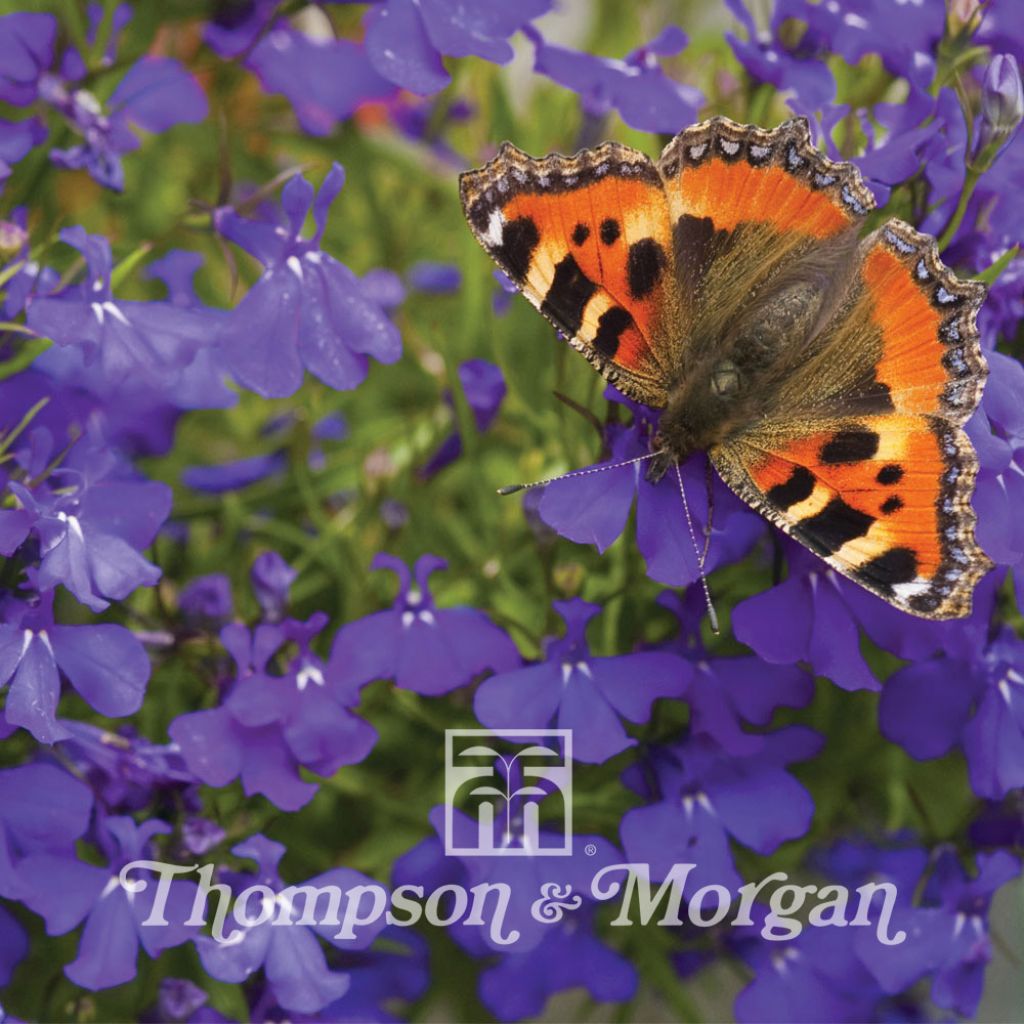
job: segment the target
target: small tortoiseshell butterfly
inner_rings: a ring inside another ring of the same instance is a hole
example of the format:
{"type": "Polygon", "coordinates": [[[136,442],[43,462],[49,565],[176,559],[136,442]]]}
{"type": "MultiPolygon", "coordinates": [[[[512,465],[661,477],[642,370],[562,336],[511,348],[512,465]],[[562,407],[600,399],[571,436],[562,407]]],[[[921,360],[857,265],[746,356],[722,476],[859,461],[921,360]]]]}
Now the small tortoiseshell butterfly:
{"type": "Polygon", "coordinates": [[[680,132],[657,160],[613,141],[568,158],[555,153],[537,161],[506,142],[493,162],[460,177],[463,208],[477,239],[535,307],[617,388],[640,403],[663,409],[651,479],[703,449],[725,482],[746,502],[841,573],[906,612],[941,620],[968,615],[974,586],[992,565],[974,539],[973,487],[978,460],[961,426],[977,406],[987,371],[974,321],[986,288],[957,276],[940,261],[935,240],[892,218],[862,239],[858,230],[876,203],[853,164],[828,161],[811,144],[806,120],[797,118],[770,131],[717,117],[680,132]]]}

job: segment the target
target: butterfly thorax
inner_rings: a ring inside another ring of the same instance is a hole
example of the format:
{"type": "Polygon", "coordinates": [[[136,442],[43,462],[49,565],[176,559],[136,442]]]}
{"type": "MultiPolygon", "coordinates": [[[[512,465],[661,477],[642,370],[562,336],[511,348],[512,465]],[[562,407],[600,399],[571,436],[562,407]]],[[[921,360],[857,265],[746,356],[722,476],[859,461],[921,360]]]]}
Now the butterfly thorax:
{"type": "Polygon", "coordinates": [[[673,462],[681,462],[697,451],[705,451],[726,442],[762,420],[778,384],[798,362],[808,357],[823,307],[823,294],[815,281],[790,281],[781,288],[753,298],[749,306],[717,336],[686,347],[692,354],[681,369],[679,382],[670,390],[668,403],[661,418],[656,444],[666,455],[652,461],[648,477],[656,482],[673,462]]]}

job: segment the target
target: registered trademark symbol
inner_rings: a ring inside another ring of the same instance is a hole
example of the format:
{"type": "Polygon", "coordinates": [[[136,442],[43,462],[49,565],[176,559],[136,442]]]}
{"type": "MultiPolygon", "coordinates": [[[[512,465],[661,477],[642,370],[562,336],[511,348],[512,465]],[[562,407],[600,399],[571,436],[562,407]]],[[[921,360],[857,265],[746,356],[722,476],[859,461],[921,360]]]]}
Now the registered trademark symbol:
{"type": "Polygon", "coordinates": [[[597,849],[596,845],[592,843],[588,843],[585,847],[584,850],[587,856],[593,856],[597,853],[597,849]]]}

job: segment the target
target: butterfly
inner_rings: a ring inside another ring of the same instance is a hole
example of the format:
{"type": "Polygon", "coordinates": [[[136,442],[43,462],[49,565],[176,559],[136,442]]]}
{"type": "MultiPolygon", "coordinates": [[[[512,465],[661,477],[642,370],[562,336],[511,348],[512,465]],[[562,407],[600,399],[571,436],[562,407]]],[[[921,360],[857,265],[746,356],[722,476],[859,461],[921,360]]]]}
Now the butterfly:
{"type": "Polygon", "coordinates": [[[987,373],[975,321],[986,287],[958,277],[941,261],[935,239],[894,218],[865,234],[862,228],[876,201],[851,163],[829,161],[812,146],[806,119],[792,119],[771,130],[716,117],[681,131],[656,160],[613,141],[568,157],[556,154],[535,160],[507,142],[490,164],[460,176],[461,203],[475,237],[532,304],[622,393],[662,412],[648,475],[653,481],[697,451],[704,451],[725,483],[749,505],[840,573],[905,611],[930,620],[968,615],[975,585],[992,565],[975,540],[972,495],[978,460],[962,425],[978,405],[987,373]]]}

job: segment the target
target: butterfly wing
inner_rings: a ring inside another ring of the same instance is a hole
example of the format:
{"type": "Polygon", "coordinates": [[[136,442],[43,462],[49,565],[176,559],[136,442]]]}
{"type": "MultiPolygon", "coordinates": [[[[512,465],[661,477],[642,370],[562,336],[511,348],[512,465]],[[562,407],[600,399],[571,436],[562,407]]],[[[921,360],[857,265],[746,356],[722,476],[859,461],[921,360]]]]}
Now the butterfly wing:
{"type": "Polygon", "coordinates": [[[978,461],[962,426],[978,404],[987,371],[974,319],[986,292],[980,283],[958,279],[940,260],[935,240],[894,219],[864,239],[859,248],[856,272],[840,307],[815,341],[814,351],[778,390],[772,413],[714,450],[711,456],[724,479],[742,498],[840,572],[903,610],[928,618],[943,619],[968,615],[974,586],[992,565],[973,539],[975,518],[970,502],[978,461]]]}
{"type": "Polygon", "coordinates": [[[853,165],[829,161],[812,147],[806,119],[795,119],[769,130],[717,117],[682,131],[664,150],[657,165],[665,183],[681,299],[686,308],[690,338],[696,347],[718,348],[745,311],[756,310],[762,299],[799,274],[815,282],[821,292],[842,294],[833,284],[855,249],[857,229],[875,202],[853,165]]]}
{"type": "Polygon", "coordinates": [[[613,142],[569,158],[556,154],[537,161],[506,142],[490,164],[460,176],[460,189],[464,211],[478,241],[526,297],[609,381],[637,400],[656,407],[665,405],[669,383],[666,352],[671,345],[670,329],[680,321],[666,196],[656,167],[644,154],[613,142]]]}

